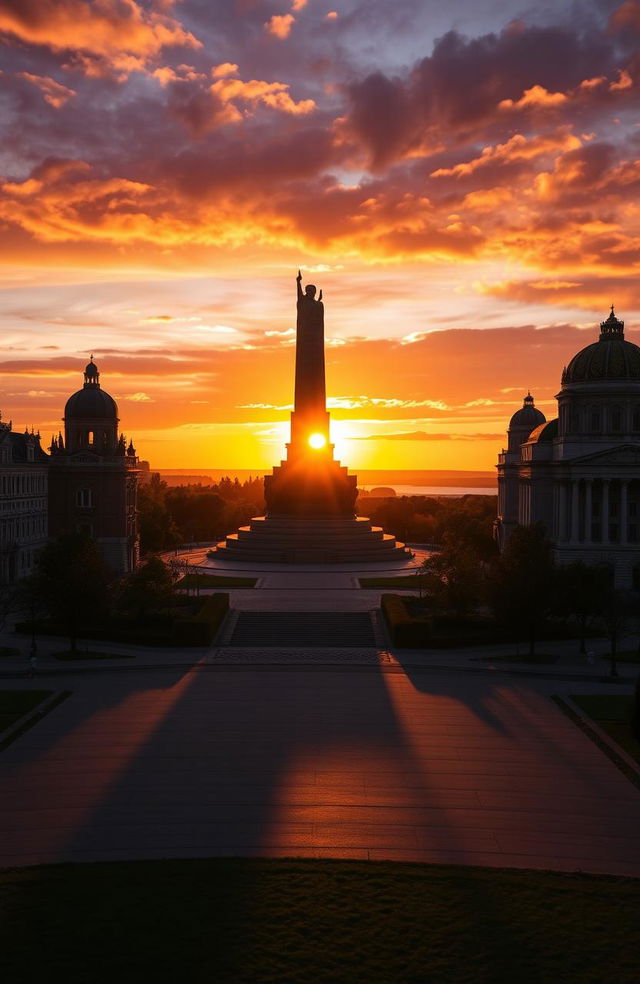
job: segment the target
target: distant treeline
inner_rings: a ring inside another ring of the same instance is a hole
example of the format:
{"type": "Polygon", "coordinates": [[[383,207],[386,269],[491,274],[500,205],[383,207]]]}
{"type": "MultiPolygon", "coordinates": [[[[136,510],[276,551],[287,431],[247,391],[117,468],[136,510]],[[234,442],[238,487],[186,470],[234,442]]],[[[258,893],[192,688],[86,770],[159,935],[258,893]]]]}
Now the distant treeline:
{"type": "Polygon", "coordinates": [[[189,485],[170,487],[155,473],[149,483],[140,485],[138,500],[140,524],[141,548],[143,553],[168,549],[186,542],[215,542],[239,526],[246,524],[251,517],[264,513],[263,477],[250,478],[242,483],[237,479],[224,478],[215,484],[205,485],[189,485]]]}

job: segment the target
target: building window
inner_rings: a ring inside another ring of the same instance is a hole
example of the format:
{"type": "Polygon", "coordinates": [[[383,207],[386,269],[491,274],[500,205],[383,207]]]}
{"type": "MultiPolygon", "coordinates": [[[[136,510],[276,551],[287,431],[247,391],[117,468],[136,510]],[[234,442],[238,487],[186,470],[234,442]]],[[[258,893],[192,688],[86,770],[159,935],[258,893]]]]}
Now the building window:
{"type": "Polygon", "coordinates": [[[93,506],[92,497],[92,490],[87,488],[81,488],[76,491],[76,506],[80,508],[89,508],[93,506]]]}
{"type": "Polygon", "coordinates": [[[622,431],[622,411],[620,407],[613,407],[611,410],[611,432],[618,433],[622,431]]]}
{"type": "Polygon", "coordinates": [[[590,413],[590,427],[591,433],[596,433],[600,432],[601,428],[601,418],[600,409],[597,407],[592,407],[590,413]]]}

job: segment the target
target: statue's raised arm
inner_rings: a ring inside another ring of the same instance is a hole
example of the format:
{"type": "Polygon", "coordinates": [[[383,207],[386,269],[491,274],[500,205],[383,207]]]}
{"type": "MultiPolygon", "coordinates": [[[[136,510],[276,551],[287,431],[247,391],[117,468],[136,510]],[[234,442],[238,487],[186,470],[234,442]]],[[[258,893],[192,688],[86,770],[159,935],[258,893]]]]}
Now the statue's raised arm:
{"type": "Polygon", "coordinates": [[[297,283],[297,297],[299,301],[303,296],[301,284],[302,278],[301,272],[302,271],[298,270],[298,274],[296,279],[297,283]]]}

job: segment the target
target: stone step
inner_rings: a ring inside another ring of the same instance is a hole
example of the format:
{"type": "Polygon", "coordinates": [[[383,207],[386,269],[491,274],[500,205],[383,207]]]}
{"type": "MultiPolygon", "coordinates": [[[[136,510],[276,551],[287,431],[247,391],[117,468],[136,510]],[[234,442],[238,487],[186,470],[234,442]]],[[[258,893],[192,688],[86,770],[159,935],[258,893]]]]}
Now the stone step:
{"type": "Polygon", "coordinates": [[[240,611],[238,616],[229,645],[245,647],[277,647],[288,648],[300,646],[309,647],[338,647],[345,648],[376,647],[374,629],[369,612],[250,612],[240,611]]]}

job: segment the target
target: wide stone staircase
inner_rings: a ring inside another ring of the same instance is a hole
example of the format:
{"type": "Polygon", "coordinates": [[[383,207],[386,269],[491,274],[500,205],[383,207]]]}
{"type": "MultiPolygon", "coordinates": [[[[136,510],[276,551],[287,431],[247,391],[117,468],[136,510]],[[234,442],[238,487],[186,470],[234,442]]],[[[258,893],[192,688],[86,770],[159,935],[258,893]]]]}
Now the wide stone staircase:
{"type": "Polygon", "coordinates": [[[369,612],[262,612],[240,611],[238,615],[228,645],[235,647],[337,647],[342,648],[375,647],[376,643],[373,624],[369,612]]]}

